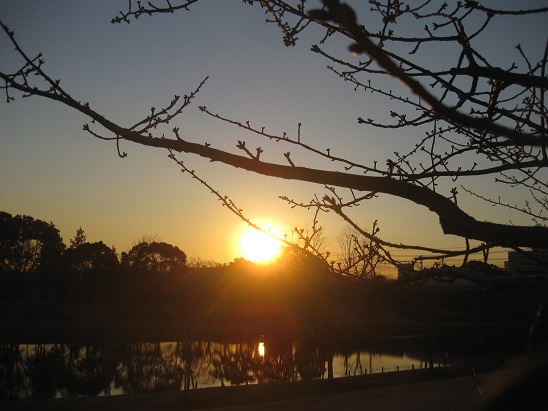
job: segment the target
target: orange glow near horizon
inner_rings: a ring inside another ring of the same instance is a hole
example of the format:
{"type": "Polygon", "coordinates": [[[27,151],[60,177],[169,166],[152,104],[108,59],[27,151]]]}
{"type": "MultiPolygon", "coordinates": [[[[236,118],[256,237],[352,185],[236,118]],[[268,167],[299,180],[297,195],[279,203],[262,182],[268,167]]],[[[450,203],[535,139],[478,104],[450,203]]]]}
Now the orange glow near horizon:
{"type": "MultiPolygon", "coordinates": [[[[256,263],[267,262],[277,257],[281,251],[282,242],[281,243],[269,235],[250,227],[243,235],[240,245],[243,258],[256,263]]],[[[282,235],[274,228],[267,229],[272,233],[280,237],[282,235]]]]}

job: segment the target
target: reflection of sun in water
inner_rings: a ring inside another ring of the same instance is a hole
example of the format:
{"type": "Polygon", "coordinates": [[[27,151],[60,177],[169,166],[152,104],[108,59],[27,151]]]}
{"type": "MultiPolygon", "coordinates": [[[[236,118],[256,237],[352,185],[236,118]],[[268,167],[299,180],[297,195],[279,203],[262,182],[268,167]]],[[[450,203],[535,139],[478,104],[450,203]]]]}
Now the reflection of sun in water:
{"type": "MultiPolygon", "coordinates": [[[[241,241],[241,246],[243,257],[247,260],[254,262],[266,262],[275,258],[281,252],[281,243],[267,234],[261,232],[250,227],[245,233],[241,241]]],[[[271,229],[269,231],[276,235],[280,236],[277,230],[271,229]]]]}

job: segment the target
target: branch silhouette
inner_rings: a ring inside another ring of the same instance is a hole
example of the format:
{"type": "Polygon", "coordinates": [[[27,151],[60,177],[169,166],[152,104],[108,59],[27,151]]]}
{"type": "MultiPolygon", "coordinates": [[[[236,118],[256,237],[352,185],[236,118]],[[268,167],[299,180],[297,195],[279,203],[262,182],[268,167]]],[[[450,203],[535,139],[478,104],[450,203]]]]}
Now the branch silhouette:
{"type": "MultiPolygon", "coordinates": [[[[39,96],[70,107],[91,119],[83,129],[97,139],[114,141],[121,157],[128,155],[119,148],[122,141],[167,150],[174,159],[175,153],[189,154],[245,171],[276,178],[312,183],[328,189],[335,196],[313,201],[317,207],[328,207],[379,248],[387,260],[391,260],[389,248],[409,248],[434,254],[438,257],[469,254],[496,246],[548,248],[548,228],[539,224],[546,223],[548,183],[545,170],[548,165],[545,94],[548,83],[546,75],[548,44],[542,57],[536,63],[529,59],[519,45],[514,48],[527,68],[518,73],[516,63],[506,70],[490,63],[474,46],[497,16],[536,16],[548,12],[547,8],[512,10],[489,9],[473,1],[437,6],[428,0],[416,6],[401,6],[399,2],[371,2],[368,14],[358,13],[348,5],[336,0],[324,0],[322,9],[305,11],[305,0],[295,6],[283,1],[245,2],[261,7],[268,16],[267,23],[280,27],[285,46],[296,46],[299,33],[314,25],[325,30],[325,36],[311,50],[334,64],[329,70],[360,92],[372,93],[408,110],[389,109],[386,121],[361,116],[356,119],[360,125],[387,130],[426,129],[424,136],[407,152],[394,151],[393,156],[366,164],[337,154],[338,142],[329,148],[314,147],[298,125],[296,137],[284,133],[276,134],[210,110],[205,106],[198,107],[202,114],[269,141],[289,145],[279,162],[264,161],[265,145],[249,148],[244,137],[238,137],[236,145],[237,154],[181,135],[179,127],[171,127],[172,138],[161,131],[176,120],[192,103],[207,81],[207,77],[192,91],[183,97],[176,95],[162,109],[151,108],[149,113],[133,125],[123,126],[85,103],[74,98],[43,70],[44,59],[41,54],[30,58],[16,41],[14,33],[1,21],[0,24],[22,61],[21,67],[12,73],[0,72],[7,103],[14,100],[16,91],[24,97],[39,96]],[[379,194],[384,194],[401,198],[421,206],[436,214],[443,232],[466,239],[466,248],[457,252],[426,247],[386,242],[356,224],[344,210],[379,194]],[[464,192],[489,203],[519,212],[531,218],[535,225],[526,226],[480,221],[465,211],[457,200],[455,180],[492,175],[498,185],[510,189],[516,186],[527,188],[531,197],[525,206],[511,205],[501,200],[493,200],[462,186],[464,192]],[[455,61],[439,68],[427,67],[417,56],[424,47],[456,45],[455,61]],[[298,149],[341,167],[340,171],[300,165],[295,153],[298,149]],[[334,36],[342,36],[350,45],[341,58],[322,48],[334,36]],[[421,33],[396,34],[398,20],[411,17],[417,25],[425,23],[421,33]],[[399,80],[410,91],[394,91],[376,84],[374,76],[388,76],[399,80]],[[381,30],[369,30],[367,25],[359,23],[362,18],[377,18],[381,23],[381,30]],[[351,190],[353,200],[344,202],[330,187],[351,190]],[[471,29],[467,24],[473,14],[481,24],[471,29]],[[470,248],[468,240],[479,240],[483,245],[470,248]],[[407,56],[398,49],[402,45],[411,47],[407,56]]],[[[145,4],[129,0],[127,9],[112,20],[116,23],[129,22],[142,16],[188,11],[198,0],[179,1],[160,6],[152,2],[145,4]]],[[[293,207],[304,203],[288,200],[293,207]]],[[[201,179],[201,184],[216,192],[201,179]]],[[[196,173],[187,170],[195,179],[196,173]]]]}

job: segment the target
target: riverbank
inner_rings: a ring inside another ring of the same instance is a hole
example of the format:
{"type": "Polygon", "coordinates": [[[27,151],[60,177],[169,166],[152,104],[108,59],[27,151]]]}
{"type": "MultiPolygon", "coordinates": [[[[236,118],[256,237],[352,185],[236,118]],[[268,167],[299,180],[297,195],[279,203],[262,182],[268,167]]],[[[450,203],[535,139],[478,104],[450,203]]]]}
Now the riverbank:
{"type": "Polygon", "coordinates": [[[385,308],[353,315],[344,309],[333,308],[328,314],[315,312],[311,309],[294,310],[278,305],[256,307],[252,306],[222,307],[201,307],[182,305],[77,304],[65,303],[21,302],[0,301],[0,343],[56,343],[77,342],[94,343],[105,342],[160,341],[182,341],[190,339],[231,341],[246,338],[255,338],[259,335],[275,335],[279,337],[290,337],[297,340],[304,336],[322,338],[328,337],[349,338],[347,330],[352,330],[351,338],[359,340],[379,336],[406,335],[422,333],[426,326],[385,308]]]}
{"type": "MultiPolygon", "coordinates": [[[[489,383],[482,387],[484,395],[480,395],[476,382],[472,376],[461,370],[457,372],[437,372],[430,374],[423,371],[410,371],[368,375],[335,379],[334,381],[311,381],[283,384],[269,384],[198,389],[186,399],[183,392],[172,392],[106,397],[55,399],[51,400],[4,403],[2,408],[6,410],[32,411],[36,410],[53,411],[62,411],[76,409],[83,411],[100,409],[104,411],[145,410],[201,410],[222,409],[226,411],[275,410],[317,410],[348,409],[389,410],[393,409],[420,410],[468,410],[481,409],[486,403],[486,392],[490,392],[489,383]]],[[[480,375],[481,381],[493,381],[498,373],[488,373],[480,375]]]]}

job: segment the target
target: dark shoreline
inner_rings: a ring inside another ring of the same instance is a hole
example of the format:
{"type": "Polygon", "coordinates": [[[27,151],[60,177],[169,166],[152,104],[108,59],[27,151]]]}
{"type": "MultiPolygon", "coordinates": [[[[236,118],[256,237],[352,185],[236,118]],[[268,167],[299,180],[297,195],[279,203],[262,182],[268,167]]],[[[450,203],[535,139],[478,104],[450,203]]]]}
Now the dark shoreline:
{"type": "MultiPolygon", "coordinates": [[[[341,377],[330,380],[324,380],[300,381],[288,383],[279,383],[257,384],[244,386],[218,387],[199,389],[195,392],[196,398],[192,399],[193,393],[188,393],[191,405],[198,409],[232,406],[237,405],[245,405],[275,401],[283,398],[285,400],[311,396],[337,394],[405,384],[416,383],[459,377],[471,374],[465,370],[448,368],[437,370],[411,370],[363,375],[351,377],[341,377]]],[[[181,398],[184,393],[180,393],[181,398]]]]}
{"type": "Polygon", "coordinates": [[[25,401],[15,401],[1,404],[6,410],[48,410],[57,411],[77,408],[81,411],[93,410],[99,408],[103,411],[120,410],[178,409],[183,410],[249,406],[279,401],[288,401],[311,397],[321,401],[321,397],[409,384],[416,384],[457,379],[473,382],[469,370],[445,368],[444,369],[404,371],[336,378],[330,381],[324,380],[301,381],[288,383],[271,383],[221,387],[198,388],[187,393],[180,391],[100,397],[87,397],[25,401]]]}
{"type": "Polygon", "coordinates": [[[264,307],[242,307],[212,310],[206,307],[154,305],[96,304],[21,302],[0,301],[0,343],[51,343],[74,342],[99,343],[146,341],[181,341],[192,339],[233,341],[241,341],[242,337],[252,339],[260,335],[292,338],[311,337],[361,340],[378,336],[410,335],[423,333],[426,327],[419,322],[405,318],[388,311],[376,311],[365,314],[350,313],[333,309],[328,317],[312,313],[292,312],[280,306],[264,307]]]}
{"type": "MultiPolygon", "coordinates": [[[[382,338],[386,341],[404,336],[428,336],[432,331],[427,323],[404,317],[390,310],[380,308],[365,312],[351,312],[333,309],[327,316],[312,312],[295,312],[279,306],[263,307],[260,311],[255,307],[241,307],[214,311],[205,307],[191,307],[184,305],[79,304],[0,301],[0,343],[111,343],[204,340],[230,342],[253,341],[260,336],[290,339],[316,339],[333,342],[357,342],[382,338]]],[[[505,341],[527,341],[529,323],[468,321],[462,322],[436,322],[436,332],[439,337],[449,336],[453,338],[467,335],[474,339],[481,335],[489,337],[505,334],[505,341]]]]}

